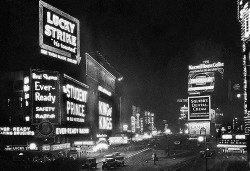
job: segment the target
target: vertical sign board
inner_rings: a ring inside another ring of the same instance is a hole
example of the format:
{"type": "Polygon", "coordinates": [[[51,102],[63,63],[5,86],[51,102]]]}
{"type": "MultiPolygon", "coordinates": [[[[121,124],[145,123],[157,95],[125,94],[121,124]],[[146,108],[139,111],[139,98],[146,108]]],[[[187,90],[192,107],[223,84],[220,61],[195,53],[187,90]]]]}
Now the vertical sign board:
{"type": "Polygon", "coordinates": [[[38,124],[44,121],[47,121],[51,123],[58,124],[59,122],[59,79],[58,72],[50,71],[31,70],[31,79],[32,101],[32,124],[38,124]]]}
{"type": "Polygon", "coordinates": [[[41,53],[45,55],[75,64],[80,63],[80,27],[79,20],[48,4],[42,1],[39,1],[39,44],[41,48],[41,53]]]}
{"type": "Polygon", "coordinates": [[[63,78],[62,89],[63,92],[62,97],[62,102],[63,106],[62,111],[62,122],[71,125],[79,125],[83,126],[83,123],[85,123],[86,113],[87,93],[88,86],[64,74],[63,78]]]}
{"type": "Polygon", "coordinates": [[[210,96],[191,96],[193,97],[188,97],[188,120],[191,121],[205,120],[209,120],[211,119],[210,114],[211,107],[210,96]]]}
{"type": "Polygon", "coordinates": [[[131,132],[135,133],[136,124],[135,121],[135,116],[131,116],[131,132]]]}
{"type": "Polygon", "coordinates": [[[112,105],[106,101],[105,101],[101,99],[99,101],[99,129],[102,130],[112,130],[112,105]]]}

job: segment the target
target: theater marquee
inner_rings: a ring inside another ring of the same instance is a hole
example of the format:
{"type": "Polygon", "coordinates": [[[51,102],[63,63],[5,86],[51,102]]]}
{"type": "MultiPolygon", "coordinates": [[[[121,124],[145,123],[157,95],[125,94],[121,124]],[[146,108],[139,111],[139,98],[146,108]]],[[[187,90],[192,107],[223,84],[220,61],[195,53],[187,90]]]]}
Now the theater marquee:
{"type": "Polygon", "coordinates": [[[42,1],[39,1],[39,44],[41,48],[41,53],[48,56],[66,61],[75,64],[79,64],[81,59],[80,54],[80,29],[79,20],[48,4],[42,1]]]}

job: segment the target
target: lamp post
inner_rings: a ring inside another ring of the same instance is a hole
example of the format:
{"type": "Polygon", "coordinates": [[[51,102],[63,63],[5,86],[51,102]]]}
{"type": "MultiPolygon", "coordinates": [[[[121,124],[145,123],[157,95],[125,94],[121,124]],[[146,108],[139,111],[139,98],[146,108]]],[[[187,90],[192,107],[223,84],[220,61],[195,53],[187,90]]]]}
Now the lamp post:
{"type": "MultiPolygon", "coordinates": [[[[206,161],[205,165],[206,171],[207,171],[207,143],[206,134],[206,130],[203,126],[200,130],[200,136],[202,131],[205,132],[204,142],[205,144],[205,163],[206,161]]],[[[201,139],[201,141],[202,141],[202,140],[201,139]]]]}

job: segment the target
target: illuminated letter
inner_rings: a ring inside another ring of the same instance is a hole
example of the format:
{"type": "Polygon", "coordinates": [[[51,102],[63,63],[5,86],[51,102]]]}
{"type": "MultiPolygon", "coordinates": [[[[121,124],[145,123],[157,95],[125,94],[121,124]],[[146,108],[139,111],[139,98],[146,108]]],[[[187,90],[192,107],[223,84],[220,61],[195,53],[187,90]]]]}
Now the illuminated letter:
{"type": "Polygon", "coordinates": [[[44,34],[48,36],[51,36],[51,32],[50,27],[49,25],[45,25],[45,29],[44,34]]]}
{"type": "Polygon", "coordinates": [[[47,12],[47,23],[52,24],[53,24],[53,21],[49,18],[51,18],[51,13],[49,12],[47,12]]]}

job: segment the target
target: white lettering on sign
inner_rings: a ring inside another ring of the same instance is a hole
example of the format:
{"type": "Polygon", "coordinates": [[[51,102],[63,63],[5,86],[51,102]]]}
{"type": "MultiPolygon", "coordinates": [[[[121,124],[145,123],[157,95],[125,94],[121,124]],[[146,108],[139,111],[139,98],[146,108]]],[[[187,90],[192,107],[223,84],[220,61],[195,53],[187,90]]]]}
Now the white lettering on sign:
{"type": "Polygon", "coordinates": [[[55,107],[36,107],[36,111],[50,111],[54,112],[55,111],[55,107]]]}
{"type": "Polygon", "coordinates": [[[63,92],[66,93],[67,97],[70,98],[74,99],[81,102],[85,102],[86,104],[87,100],[87,91],[81,89],[69,84],[65,85],[67,86],[63,86],[63,92]]]}
{"type": "Polygon", "coordinates": [[[40,119],[47,119],[45,118],[54,119],[55,118],[55,114],[35,114],[35,118],[40,119]]]}
{"type": "Polygon", "coordinates": [[[99,116],[99,129],[112,130],[112,118],[108,117],[99,116]]]}
{"type": "Polygon", "coordinates": [[[112,116],[112,107],[110,107],[108,103],[105,103],[101,101],[99,101],[99,115],[102,115],[110,117],[112,116]]]}
{"type": "Polygon", "coordinates": [[[205,64],[205,63],[195,66],[189,65],[189,70],[206,69],[204,68],[214,68],[223,67],[224,65],[224,63],[218,62],[217,63],[209,64],[205,64]]]}
{"type": "Polygon", "coordinates": [[[84,114],[85,110],[85,105],[83,104],[78,104],[71,102],[67,101],[66,104],[66,108],[67,114],[75,115],[78,116],[85,117],[85,112],[84,114]]]}
{"type": "Polygon", "coordinates": [[[56,133],[57,135],[72,134],[88,134],[89,132],[89,128],[56,128],[56,133]]]}
{"type": "Polygon", "coordinates": [[[40,84],[40,82],[39,81],[35,81],[35,90],[37,91],[41,91],[39,90],[43,91],[41,90],[46,91],[51,91],[52,89],[56,89],[51,85],[46,85],[40,84]]]}
{"type": "Polygon", "coordinates": [[[48,95],[42,95],[38,92],[35,92],[35,101],[49,101],[53,103],[51,104],[55,103],[56,96],[52,96],[50,92],[48,95]]]}

